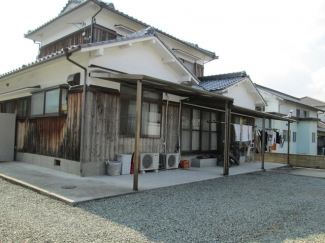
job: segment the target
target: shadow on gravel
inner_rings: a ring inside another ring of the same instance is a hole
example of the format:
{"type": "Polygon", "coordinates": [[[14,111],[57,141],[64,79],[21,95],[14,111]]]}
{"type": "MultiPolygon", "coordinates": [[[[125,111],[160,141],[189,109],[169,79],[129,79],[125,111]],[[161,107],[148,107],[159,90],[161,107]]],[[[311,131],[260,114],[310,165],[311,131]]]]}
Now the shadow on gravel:
{"type": "Polygon", "coordinates": [[[143,234],[149,241],[170,242],[245,242],[249,241],[262,242],[282,242],[290,239],[295,240],[308,238],[316,236],[325,237],[324,211],[325,199],[325,180],[323,179],[264,172],[259,172],[250,174],[234,176],[172,187],[159,189],[141,193],[81,204],[79,208],[108,220],[131,228],[143,234]]]}

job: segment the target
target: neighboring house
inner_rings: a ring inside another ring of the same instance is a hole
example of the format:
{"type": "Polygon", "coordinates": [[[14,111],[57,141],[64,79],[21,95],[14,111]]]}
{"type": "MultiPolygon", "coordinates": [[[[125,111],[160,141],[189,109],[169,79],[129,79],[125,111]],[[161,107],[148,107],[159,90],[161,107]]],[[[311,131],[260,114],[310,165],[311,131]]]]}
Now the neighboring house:
{"type": "MultiPolygon", "coordinates": [[[[201,77],[199,77],[200,82],[199,87],[207,91],[223,95],[234,99],[234,105],[251,110],[264,111],[266,103],[262,96],[250,78],[245,71],[240,72],[224,74],[201,77]]],[[[254,159],[254,138],[255,118],[251,116],[247,116],[238,114],[232,114],[231,123],[232,121],[231,147],[232,153],[240,157],[242,163],[254,159]],[[248,129],[249,133],[246,133],[248,129]]]]}
{"type": "Polygon", "coordinates": [[[321,109],[321,111],[318,111],[318,117],[321,121],[318,122],[317,135],[317,151],[318,155],[325,155],[325,102],[306,96],[306,97],[301,98],[302,101],[307,104],[315,107],[319,109],[321,109]]]}
{"type": "Polygon", "coordinates": [[[234,99],[234,105],[242,107],[249,109],[262,111],[266,105],[265,101],[261,95],[248,75],[244,71],[242,72],[231,73],[225,74],[215,75],[209,76],[199,77],[200,82],[199,86],[205,90],[223,95],[234,99]]]}
{"type": "MultiPolygon", "coordinates": [[[[297,121],[297,122],[291,124],[290,143],[290,153],[295,154],[302,154],[317,155],[317,124],[318,120],[317,115],[320,109],[305,103],[300,99],[260,85],[255,84],[258,89],[268,104],[265,108],[265,112],[279,115],[280,116],[288,116],[297,121]]],[[[286,138],[284,144],[277,146],[276,150],[272,150],[272,152],[287,153],[288,149],[288,125],[286,122],[270,120],[267,125],[271,132],[274,128],[281,136],[286,138]]],[[[258,121],[260,127],[261,121],[258,121]]]]}

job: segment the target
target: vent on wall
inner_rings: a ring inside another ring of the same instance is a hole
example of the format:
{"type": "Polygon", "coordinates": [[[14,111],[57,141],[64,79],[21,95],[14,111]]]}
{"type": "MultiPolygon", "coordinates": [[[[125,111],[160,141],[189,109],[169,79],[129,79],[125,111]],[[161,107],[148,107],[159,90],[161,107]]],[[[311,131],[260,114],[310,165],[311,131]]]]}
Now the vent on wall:
{"type": "Polygon", "coordinates": [[[56,159],[54,161],[54,166],[60,166],[61,165],[61,161],[56,159]]]}

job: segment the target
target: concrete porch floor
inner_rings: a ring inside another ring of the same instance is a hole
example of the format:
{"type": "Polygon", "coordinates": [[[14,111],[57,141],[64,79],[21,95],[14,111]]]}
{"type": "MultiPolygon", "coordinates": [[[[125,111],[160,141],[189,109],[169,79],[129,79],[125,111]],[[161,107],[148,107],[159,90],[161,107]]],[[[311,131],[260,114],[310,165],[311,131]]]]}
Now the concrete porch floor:
{"type": "MultiPolygon", "coordinates": [[[[72,205],[87,201],[133,193],[133,175],[127,175],[111,177],[107,176],[82,177],[34,165],[21,162],[2,162],[0,165],[0,178],[16,183],[41,193],[63,201],[72,205]],[[72,189],[62,189],[66,186],[76,186],[72,189]]],[[[193,167],[189,169],[181,169],[165,171],[159,171],[158,173],[148,172],[145,174],[139,174],[139,190],[142,191],[183,184],[212,179],[223,177],[223,167],[215,167],[195,168],[193,167]]],[[[230,175],[244,174],[261,170],[261,162],[249,162],[244,163],[239,166],[234,166],[230,167],[230,175]]],[[[265,162],[265,169],[272,169],[285,166],[285,165],[265,162]]]]}

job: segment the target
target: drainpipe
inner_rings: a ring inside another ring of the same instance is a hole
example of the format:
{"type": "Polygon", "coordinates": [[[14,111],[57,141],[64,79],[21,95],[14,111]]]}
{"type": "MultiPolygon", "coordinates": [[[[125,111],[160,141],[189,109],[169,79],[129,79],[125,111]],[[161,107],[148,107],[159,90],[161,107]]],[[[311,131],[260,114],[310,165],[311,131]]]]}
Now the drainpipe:
{"type": "Polygon", "coordinates": [[[181,160],[181,130],[182,120],[181,122],[182,118],[182,100],[180,100],[179,105],[179,119],[178,123],[179,121],[178,126],[178,147],[179,157],[181,160]]]}
{"type": "Polygon", "coordinates": [[[164,113],[166,113],[165,122],[166,123],[165,126],[165,142],[164,140],[165,153],[167,153],[167,137],[168,121],[168,111],[169,101],[169,97],[167,93],[165,93],[167,98],[166,112],[164,113]]]}
{"type": "Polygon", "coordinates": [[[97,15],[102,11],[103,8],[100,4],[100,10],[97,12],[96,13],[93,17],[92,15],[91,30],[91,34],[90,43],[93,43],[94,42],[93,33],[93,28],[95,20],[94,22],[94,20],[97,15]]]}
{"type": "Polygon", "coordinates": [[[86,68],[81,65],[70,59],[70,56],[73,54],[68,52],[68,48],[65,48],[64,51],[66,56],[66,60],[70,62],[75,65],[84,70],[84,82],[83,86],[82,105],[82,114],[81,129],[80,148],[80,176],[83,177],[83,164],[85,160],[84,151],[84,139],[85,123],[86,103],[87,94],[86,96],[87,88],[87,77],[88,73],[87,72],[87,68],[86,68]]]}

